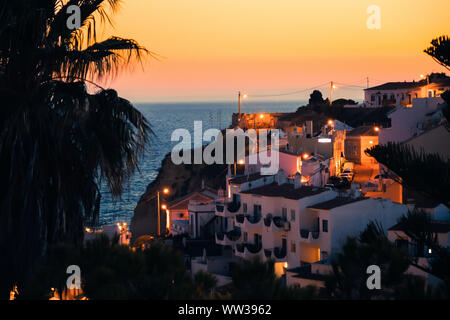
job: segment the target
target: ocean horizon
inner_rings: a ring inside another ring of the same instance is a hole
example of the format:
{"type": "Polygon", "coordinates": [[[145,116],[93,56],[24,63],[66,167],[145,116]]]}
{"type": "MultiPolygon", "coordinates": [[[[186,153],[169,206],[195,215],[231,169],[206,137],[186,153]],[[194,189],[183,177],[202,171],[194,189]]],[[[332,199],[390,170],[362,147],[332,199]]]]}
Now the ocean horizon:
{"type": "MultiPolygon", "coordinates": [[[[104,224],[119,222],[130,222],[136,205],[149,184],[156,179],[161,162],[166,154],[170,152],[177,142],[171,142],[171,135],[174,130],[180,128],[187,129],[192,135],[194,127],[194,121],[202,121],[204,131],[211,128],[224,129],[231,125],[232,114],[238,112],[238,106],[236,101],[222,102],[200,102],[164,102],[134,103],[135,107],[143,113],[150,123],[154,133],[143,156],[139,162],[139,171],[135,173],[124,187],[124,191],[120,199],[113,199],[104,180],[101,186],[102,197],[101,202],[99,223],[104,224]]],[[[241,106],[241,112],[245,113],[266,112],[294,112],[298,107],[308,104],[304,99],[296,101],[242,101],[241,106]]]]}

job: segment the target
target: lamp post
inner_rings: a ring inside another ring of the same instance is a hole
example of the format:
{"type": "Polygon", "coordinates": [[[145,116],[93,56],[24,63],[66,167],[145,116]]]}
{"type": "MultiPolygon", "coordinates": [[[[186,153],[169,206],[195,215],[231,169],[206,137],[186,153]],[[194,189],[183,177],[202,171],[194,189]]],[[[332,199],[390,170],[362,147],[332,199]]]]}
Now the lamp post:
{"type": "MultiPolygon", "coordinates": [[[[427,73],[426,78],[427,82],[426,91],[426,98],[428,98],[429,92],[428,94],[429,80],[429,76],[427,73]]],[[[423,79],[425,76],[422,74],[419,76],[423,79]]]]}
{"type": "Polygon", "coordinates": [[[240,121],[241,113],[241,100],[242,98],[245,99],[247,98],[247,94],[246,93],[242,94],[241,95],[241,91],[238,91],[238,121],[240,121]]]}
{"type": "MultiPolygon", "coordinates": [[[[158,213],[157,220],[157,228],[158,226],[157,235],[160,236],[161,234],[161,219],[160,215],[161,213],[160,196],[160,192],[158,189],[157,194],[157,215],[158,213]]],[[[162,191],[163,194],[167,194],[169,193],[169,189],[167,188],[163,188],[162,191]]],[[[165,205],[164,205],[165,207],[167,206],[165,205]]]]}
{"type": "Polygon", "coordinates": [[[336,87],[333,83],[333,81],[331,81],[330,86],[330,106],[332,106],[332,95],[333,89],[336,89],[336,87]]]}

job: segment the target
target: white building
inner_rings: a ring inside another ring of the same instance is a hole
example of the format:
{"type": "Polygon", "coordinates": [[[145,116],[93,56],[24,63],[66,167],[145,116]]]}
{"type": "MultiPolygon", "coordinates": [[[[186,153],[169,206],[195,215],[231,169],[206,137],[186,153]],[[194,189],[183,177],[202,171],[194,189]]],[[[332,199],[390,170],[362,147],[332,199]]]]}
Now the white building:
{"type": "Polygon", "coordinates": [[[268,177],[254,175],[252,181],[242,182],[239,177],[231,180],[229,203],[217,204],[216,215],[228,220],[228,228],[216,234],[216,244],[231,246],[236,256],[245,259],[259,257],[262,261],[273,260],[275,264],[275,272],[280,276],[286,273],[288,284],[300,283],[296,268],[321,261],[326,260],[330,255],[339,250],[347,236],[359,234],[371,220],[376,220],[386,228],[395,223],[399,217],[407,212],[407,206],[380,199],[362,198],[356,193],[351,197],[338,197],[338,193],[330,189],[302,185],[301,175],[297,173],[293,179],[288,179],[281,169],[277,175],[268,177]]]}
{"type": "Polygon", "coordinates": [[[380,85],[364,89],[365,96],[364,103],[367,107],[396,106],[402,106],[409,107],[413,104],[413,99],[417,98],[436,97],[440,97],[441,94],[450,88],[450,79],[444,74],[432,74],[427,76],[428,80],[423,80],[416,82],[390,82],[380,85]]]}
{"type": "MultiPolygon", "coordinates": [[[[432,249],[425,246],[421,246],[408,237],[404,231],[404,227],[400,222],[388,229],[388,239],[398,247],[402,247],[408,250],[409,254],[417,259],[417,264],[425,268],[429,268],[429,262],[434,256],[432,249]]],[[[430,215],[430,231],[435,234],[438,245],[445,248],[450,249],[450,213],[449,208],[441,204],[433,208],[424,209],[426,213],[430,215]]],[[[427,273],[422,269],[415,266],[411,265],[407,271],[408,273],[421,276],[425,279],[427,284],[434,286],[441,282],[439,279],[432,275],[427,273]]]]}
{"type": "Polygon", "coordinates": [[[425,128],[426,123],[435,119],[435,121],[439,122],[441,118],[439,111],[440,107],[444,102],[442,98],[436,97],[431,98],[418,98],[413,100],[411,107],[399,106],[389,113],[388,117],[391,123],[390,127],[381,128],[379,134],[379,144],[386,144],[389,142],[402,142],[415,136],[421,133],[425,128]]]}

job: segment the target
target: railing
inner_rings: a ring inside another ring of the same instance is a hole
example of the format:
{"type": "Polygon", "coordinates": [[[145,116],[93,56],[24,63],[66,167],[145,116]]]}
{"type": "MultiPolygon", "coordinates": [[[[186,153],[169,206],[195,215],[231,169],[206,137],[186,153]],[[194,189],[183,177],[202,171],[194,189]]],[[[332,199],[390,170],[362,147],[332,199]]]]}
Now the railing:
{"type": "Polygon", "coordinates": [[[288,222],[285,218],[279,217],[274,217],[273,220],[273,224],[274,222],[275,226],[281,229],[285,229],[283,230],[288,231],[290,230],[290,222],[288,222]]]}
{"type": "Polygon", "coordinates": [[[231,202],[227,204],[227,208],[229,212],[233,213],[237,212],[240,208],[241,203],[239,202],[231,202]]]}
{"type": "Polygon", "coordinates": [[[253,254],[255,254],[261,251],[262,247],[263,246],[259,243],[260,244],[246,244],[246,247],[249,252],[253,254]]]}
{"type": "Polygon", "coordinates": [[[266,258],[271,258],[272,254],[272,250],[268,249],[264,249],[264,253],[266,258]]]}
{"type": "Polygon", "coordinates": [[[275,248],[274,249],[274,254],[277,259],[282,259],[286,257],[286,253],[287,253],[286,247],[277,247],[275,248]]]}
{"type": "Polygon", "coordinates": [[[267,214],[267,215],[264,219],[264,223],[266,227],[270,227],[272,220],[273,220],[272,215],[273,214],[267,214]]]}
{"type": "Polygon", "coordinates": [[[237,223],[241,223],[240,224],[244,223],[245,215],[243,214],[238,214],[237,216],[236,214],[236,219],[237,223]]]}
{"type": "Polygon", "coordinates": [[[224,239],[225,233],[223,232],[217,232],[216,235],[217,239],[221,241],[225,240],[224,239]]]}
{"type": "Polygon", "coordinates": [[[311,231],[308,229],[300,229],[300,234],[301,238],[305,239],[316,240],[319,238],[320,234],[320,232],[318,231],[311,231]],[[311,234],[311,238],[310,236],[311,234]]]}
{"type": "Polygon", "coordinates": [[[235,229],[225,233],[225,234],[228,240],[233,241],[237,241],[241,236],[241,231],[239,229],[235,229]]]}
{"type": "Polygon", "coordinates": [[[257,224],[261,220],[262,216],[260,215],[246,215],[246,219],[247,219],[249,223],[253,224],[257,224]]]}

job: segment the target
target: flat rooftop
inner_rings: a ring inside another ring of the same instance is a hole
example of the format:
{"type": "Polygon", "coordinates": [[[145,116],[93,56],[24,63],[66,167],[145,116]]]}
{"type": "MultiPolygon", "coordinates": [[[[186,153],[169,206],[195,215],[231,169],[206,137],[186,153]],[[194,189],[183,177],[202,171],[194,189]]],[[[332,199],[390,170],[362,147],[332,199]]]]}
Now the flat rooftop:
{"type": "Polygon", "coordinates": [[[310,208],[324,210],[331,210],[331,209],[347,205],[353,203],[369,199],[365,197],[354,198],[348,197],[336,197],[336,198],[320,203],[307,207],[310,208]]]}
{"type": "Polygon", "coordinates": [[[328,190],[329,189],[307,186],[303,186],[297,189],[295,189],[293,184],[286,183],[282,185],[278,185],[277,183],[273,183],[268,185],[263,186],[253,189],[242,192],[240,193],[245,194],[252,194],[270,197],[281,197],[294,200],[298,200],[305,197],[316,195],[328,190]]]}

